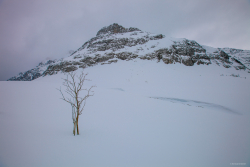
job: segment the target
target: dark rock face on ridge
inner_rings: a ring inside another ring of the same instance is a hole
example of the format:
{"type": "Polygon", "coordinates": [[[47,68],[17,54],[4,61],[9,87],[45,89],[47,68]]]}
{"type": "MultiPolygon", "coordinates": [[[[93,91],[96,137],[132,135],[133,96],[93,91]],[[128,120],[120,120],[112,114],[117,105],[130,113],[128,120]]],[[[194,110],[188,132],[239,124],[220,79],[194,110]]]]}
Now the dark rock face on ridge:
{"type": "Polygon", "coordinates": [[[188,40],[187,40],[180,41],[174,41],[174,44],[169,48],[159,49],[161,50],[156,51],[159,59],[160,58],[162,59],[164,63],[169,64],[177,63],[181,63],[187,66],[191,66],[195,64],[196,62],[199,64],[212,64],[208,61],[203,61],[205,60],[209,60],[209,59],[206,55],[206,50],[200,46],[197,42],[188,40]]]}
{"type": "Polygon", "coordinates": [[[41,62],[37,67],[27,71],[23,73],[21,72],[16,76],[12,77],[9,79],[7,80],[10,81],[30,81],[38,78],[42,76],[43,75],[43,71],[42,68],[45,68],[51,64],[53,64],[57,61],[53,60],[50,60],[44,63],[41,62]]]}
{"type": "Polygon", "coordinates": [[[123,33],[137,31],[142,31],[137,28],[129,27],[131,28],[124,28],[123,26],[119,25],[116,23],[113,24],[107,27],[104,27],[98,31],[96,36],[103,34],[111,33],[115,34],[116,33],[123,33]]]}
{"type": "Polygon", "coordinates": [[[58,60],[50,60],[45,63],[41,63],[35,68],[22,73],[9,79],[9,81],[30,81],[43,76],[56,74],[59,72],[69,72],[74,71],[80,68],[87,68],[98,64],[102,65],[114,63],[124,60],[129,61],[138,58],[144,60],[155,60],[164,62],[166,64],[172,64],[179,63],[187,66],[217,64],[218,66],[222,66],[226,68],[235,68],[235,70],[244,70],[250,72],[250,51],[230,48],[213,48],[201,45],[194,40],[182,39],[177,39],[167,38],[161,34],[153,34],[146,32],[144,32],[137,28],[125,28],[116,23],[103,28],[98,31],[96,36],[86,42],[68,57],[58,60]]]}

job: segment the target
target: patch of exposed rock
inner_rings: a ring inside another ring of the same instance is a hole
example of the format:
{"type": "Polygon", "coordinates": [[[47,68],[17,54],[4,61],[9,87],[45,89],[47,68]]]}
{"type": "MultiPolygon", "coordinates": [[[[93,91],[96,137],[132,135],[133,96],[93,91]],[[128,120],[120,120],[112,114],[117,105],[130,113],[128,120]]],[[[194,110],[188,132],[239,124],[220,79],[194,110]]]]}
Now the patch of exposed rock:
{"type": "Polygon", "coordinates": [[[98,36],[104,34],[110,33],[112,34],[119,33],[123,33],[137,31],[141,31],[140,29],[131,27],[129,28],[124,28],[123,26],[119,25],[116,23],[115,23],[109,26],[105,27],[104,27],[98,31],[96,36],[98,36]]]}

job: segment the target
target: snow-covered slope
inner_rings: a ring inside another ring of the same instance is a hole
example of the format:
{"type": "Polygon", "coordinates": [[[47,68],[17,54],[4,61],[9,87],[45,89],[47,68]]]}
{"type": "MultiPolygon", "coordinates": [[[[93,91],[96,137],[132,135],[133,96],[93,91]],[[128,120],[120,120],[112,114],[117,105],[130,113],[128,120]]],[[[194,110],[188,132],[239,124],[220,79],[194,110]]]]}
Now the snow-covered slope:
{"type": "Polygon", "coordinates": [[[203,65],[217,64],[218,66],[222,66],[226,68],[233,68],[236,70],[242,70],[250,73],[250,50],[243,50],[228,48],[212,48],[207,46],[203,46],[192,40],[167,37],[161,34],[154,34],[142,31],[137,28],[125,28],[115,23],[106,27],[105,27],[98,31],[96,36],[83,44],[79,49],[72,53],[69,57],[58,60],[49,61],[45,63],[41,63],[35,68],[8,79],[15,82],[15,80],[22,81],[30,81],[42,76],[57,74],[59,72],[67,72],[74,71],[80,68],[86,68],[98,64],[103,64],[101,65],[109,64],[124,60],[131,60],[138,58],[145,60],[154,60],[162,61],[166,64],[171,64],[180,63],[189,66],[193,66],[194,64],[203,65]]]}
{"type": "MultiPolygon", "coordinates": [[[[250,148],[250,134],[249,130],[250,124],[250,79],[245,71],[228,68],[214,64],[186,66],[178,63],[167,65],[162,61],[155,59],[148,61],[138,58],[128,61],[119,61],[106,65],[97,64],[83,70],[89,73],[88,78],[92,80],[83,85],[87,88],[92,85],[96,85],[94,96],[88,99],[85,109],[79,120],[80,136],[73,136],[72,131],[73,125],[71,117],[71,106],[62,100],[60,92],[56,89],[62,86],[63,73],[38,78],[31,82],[14,82],[0,81],[0,167],[53,167],[57,166],[64,167],[100,166],[105,167],[130,167],[134,166],[141,167],[189,166],[216,167],[228,167],[240,163],[245,166],[249,166],[250,148]]],[[[75,72],[81,72],[81,67],[75,72]]]]}

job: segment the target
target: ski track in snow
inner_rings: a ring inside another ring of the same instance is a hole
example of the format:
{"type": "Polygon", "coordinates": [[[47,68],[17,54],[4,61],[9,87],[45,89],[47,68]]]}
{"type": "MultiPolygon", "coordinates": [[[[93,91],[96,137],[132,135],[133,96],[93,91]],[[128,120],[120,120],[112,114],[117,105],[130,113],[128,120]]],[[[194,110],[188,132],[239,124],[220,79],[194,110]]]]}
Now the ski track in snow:
{"type": "Polygon", "coordinates": [[[234,111],[224,106],[216,104],[205,102],[193,100],[182,99],[178,98],[159,97],[150,97],[150,98],[162,100],[167,101],[174,103],[179,103],[190,106],[194,106],[204,108],[218,109],[219,110],[233,114],[239,115],[243,115],[241,113],[234,111]]]}

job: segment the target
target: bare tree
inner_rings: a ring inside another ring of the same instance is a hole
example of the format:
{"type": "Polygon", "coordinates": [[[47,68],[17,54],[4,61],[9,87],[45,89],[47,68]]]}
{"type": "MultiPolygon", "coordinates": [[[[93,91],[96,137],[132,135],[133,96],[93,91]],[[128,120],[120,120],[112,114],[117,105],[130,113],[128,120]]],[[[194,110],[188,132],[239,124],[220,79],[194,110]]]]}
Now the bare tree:
{"type": "Polygon", "coordinates": [[[77,129],[77,135],[79,135],[79,129],[78,124],[79,116],[81,115],[84,108],[85,107],[87,98],[94,95],[93,91],[91,91],[94,86],[92,86],[88,89],[83,89],[83,83],[88,80],[89,82],[89,79],[86,79],[87,73],[86,74],[82,72],[78,77],[75,72],[70,72],[64,80],[63,84],[66,88],[65,93],[67,93],[69,97],[65,97],[61,89],[62,88],[58,89],[61,93],[62,97],[61,99],[67,102],[71,105],[72,109],[73,129],[74,136],[77,129]],[[83,90],[84,91],[86,92],[84,96],[82,98],[80,94],[83,90]]]}

